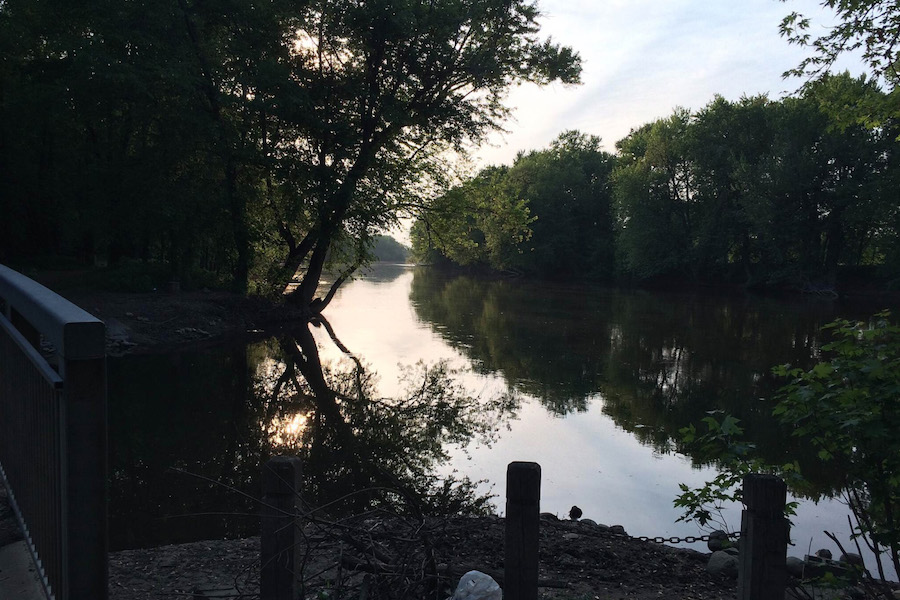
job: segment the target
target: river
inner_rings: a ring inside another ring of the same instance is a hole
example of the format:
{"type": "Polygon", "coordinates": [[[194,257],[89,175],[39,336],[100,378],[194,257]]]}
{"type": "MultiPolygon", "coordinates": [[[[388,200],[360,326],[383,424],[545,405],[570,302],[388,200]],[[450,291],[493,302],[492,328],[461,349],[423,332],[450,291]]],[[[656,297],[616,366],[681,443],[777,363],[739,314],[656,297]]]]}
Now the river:
{"type": "MultiPolygon", "coordinates": [[[[349,352],[377,377],[369,395],[385,399],[405,397],[420,384],[422,365],[447,364],[447,379],[476,404],[464,423],[466,435],[402,424],[395,435],[364,441],[387,463],[408,438],[410,448],[425,448],[429,434],[440,440],[449,461],[427,448],[415,464],[443,476],[451,474],[479,481],[478,492],[493,492],[496,509],[502,514],[506,464],[515,460],[537,461],[542,467],[542,510],[565,516],[574,504],[595,522],[623,525],[632,536],[666,537],[700,535],[696,524],[675,522],[681,513],[672,504],[682,482],[694,487],[715,476],[715,471],[678,452],[679,429],[718,409],[741,418],[748,437],[770,461],[809,453],[772,425],[770,397],[779,384],[768,370],[778,363],[810,365],[821,343],[818,329],[837,315],[857,319],[883,307],[819,298],[784,298],[620,290],[591,286],[453,277],[420,267],[381,265],[344,286],[325,313],[342,350],[321,326],[311,331],[329,382],[354,368],[349,352]]],[[[304,443],[316,460],[346,460],[329,457],[326,443],[310,441],[316,414],[293,399],[275,406],[285,380],[283,340],[258,338],[251,342],[233,341],[161,355],[126,356],[110,362],[112,498],[112,546],[122,548],[246,534],[255,528],[253,503],[225,486],[254,494],[260,459],[304,443]]],[[[793,556],[826,547],[839,552],[821,531],[828,529],[850,544],[845,506],[827,498],[816,503],[802,498],[792,526],[793,556]]],[[[729,507],[722,516],[731,528],[740,528],[740,507],[729,507]]],[[[351,487],[354,476],[332,477],[351,487]]]]}

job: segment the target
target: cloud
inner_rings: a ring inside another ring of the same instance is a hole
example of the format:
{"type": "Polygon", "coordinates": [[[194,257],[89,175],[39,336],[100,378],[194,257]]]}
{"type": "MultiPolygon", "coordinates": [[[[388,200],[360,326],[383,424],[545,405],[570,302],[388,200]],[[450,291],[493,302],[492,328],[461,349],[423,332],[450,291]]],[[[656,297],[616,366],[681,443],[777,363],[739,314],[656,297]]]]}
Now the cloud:
{"type": "Polygon", "coordinates": [[[668,115],[678,106],[694,109],[703,108],[717,93],[731,100],[764,93],[775,99],[799,87],[800,81],[782,79],[782,73],[800,63],[805,51],[789,44],[777,32],[782,17],[794,10],[813,16],[824,26],[829,19],[816,0],[796,0],[785,3],[769,0],[698,2],[694,0],[614,0],[601,2],[581,0],[543,0],[542,33],[579,51],[583,60],[583,85],[569,88],[560,85],[515,87],[508,101],[515,108],[514,120],[507,124],[508,134],[492,138],[493,147],[487,146],[474,153],[482,164],[511,163],[517,152],[546,147],[562,130],[577,129],[602,137],[605,149],[613,151],[615,142],[627,135],[630,129],[668,115]]]}

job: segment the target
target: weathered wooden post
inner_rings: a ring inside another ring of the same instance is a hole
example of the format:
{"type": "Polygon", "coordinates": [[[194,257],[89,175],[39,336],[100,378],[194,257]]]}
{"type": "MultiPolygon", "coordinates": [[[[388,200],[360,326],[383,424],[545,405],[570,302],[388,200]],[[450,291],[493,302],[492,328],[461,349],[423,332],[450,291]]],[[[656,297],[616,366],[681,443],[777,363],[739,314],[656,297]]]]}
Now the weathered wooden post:
{"type": "Polygon", "coordinates": [[[541,469],[539,464],[531,462],[513,462],[508,465],[507,478],[507,497],[505,527],[505,551],[503,596],[507,600],[537,600],[537,592],[539,556],[539,524],[541,469]]]}
{"type": "Polygon", "coordinates": [[[302,484],[302,465],[300,459],[295,457],[277,456],[266,462],[262,471],[263,499],[261,531],[261,567],[260,594],[261,600],[296,600],[300,595],[301,582],[299,578],[301,553],[298,548],[299,538],[297,523],[300,506],[299,496],[302,484]]]}
{"type": "Polygon", "coordinates": [[[787,579],[786,563],[787,547],[789,539],[789,523],[784,514],[786,499],[786,483],[773,475],[747,474],[743,481],[743,501],[747,508],[742,512],[741,543],[738,583],[738,600],[772,600],[784,598],[787,579]]]}

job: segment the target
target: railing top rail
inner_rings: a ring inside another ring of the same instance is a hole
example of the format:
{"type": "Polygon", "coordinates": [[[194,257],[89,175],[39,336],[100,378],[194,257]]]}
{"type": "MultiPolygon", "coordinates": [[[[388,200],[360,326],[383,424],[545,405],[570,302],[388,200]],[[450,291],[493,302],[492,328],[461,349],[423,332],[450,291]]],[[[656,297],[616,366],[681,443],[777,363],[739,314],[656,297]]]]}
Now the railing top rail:
{"type": "Polygon", "coordinates": [[[78,360],[102,358],[105,354],[105,325],[101,321],[44,286],[5,266],[0,265],[0,297],[6,300],[17,312],[54,345],[58,353],[68,360],[78,360]]]}

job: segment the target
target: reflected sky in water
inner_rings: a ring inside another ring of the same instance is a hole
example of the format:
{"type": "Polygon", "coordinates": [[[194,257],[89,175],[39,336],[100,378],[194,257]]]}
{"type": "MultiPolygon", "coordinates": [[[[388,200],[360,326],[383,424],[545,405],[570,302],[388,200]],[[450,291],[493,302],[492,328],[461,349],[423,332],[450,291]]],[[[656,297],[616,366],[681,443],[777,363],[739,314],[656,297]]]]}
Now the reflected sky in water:
{"type": "MultiPolygon", "coordinates": [[[[635,433],[627,431],[603,410],[606,403],[602,389],[586,397],[586,411],[555,415],[536,396],[520,390],[529,386],[505,379],[503,370],[484,372],[484,356],[476,358],[480,373],[473,372],[466,334],[452,331],[454,324],[424,319],[409,300],[414,277],[422,277],[409,267],[382,267],[371,277],[354,281],[339,293],[326,313],[344,344],[371,365],[380,377],[380,390],[383,395],[395,394],[399,365],[423,361],[448,360],[453,366],[470,368],[462,379],[472,392],[484,395],[502,393],[511,385],[519,388],[520,408],[494,445],[452,450],[452,461],[443,470],[489,481],[502,514],[506,464],[516,460],[538,461],[543,467],[542,509],[564,517],[573,503],[583,508],[584,516],[606,524],[623,524],[631,535],[666,536],[699,535],[696,525],[675,522],[680,513],[671,505],[681,482],[696,487],[714,476],[713,469],[693,466],[690,458],[673,452],[667,453],[639,441],[635,433]]],[[[791,535],[797,545],[788,554],[800,555],[834,544],[821,533],[824,528],[848,541],[847,511],[840,503],[826,500],[817,504],[803,500],[791,535]]],[[[748,319],[790,318],[803,310],[816,315],[807,327],[814,334],[820,324],[829,321],[836,307],[830,304],[763,299],[764,309],[750,308],[748,319]]],[[[694,350],[669,347],[659,351],[658,361],[674,367],[694,350]]],[[[740,348],[714,348],[705,352],[718,354],[724,363],[740,361],[740,348]]],[[[318,335],[323,359],[339,359],[341,354],[324,335],[318,335]]],[[[673,387],[674,371],[654,373],[662,393],[673,387]]],[[[461,307],[460,321],[470,320],[475,332],[477,322],[487,313],[461,307]]],[[[810,339],[800,331],[789,345],[808,355],[810,339]]],[[[740,506],[725,512],[730,526],[740,528],[740,506]]],[[[608,333],[611,340],[630,335],[615,324],[608,333]]],[[[619,394],[622,381],[605,381],[604,386],[619,394]]],[[[722,315],[734,312],[729,300],[723,300],[722,315]]],[[[765,376],[750,373],[746,379],[756,381],[765,376]]],[[[513,318],[539,318],[532,314],[517,314],[513,318]]],[[[737,305],[742,311],[747,301],[739,300],[737,305]]],[[[672,302],[674,295],[660,302],[672,302]]],[[[851,310],[865,312],[865,307],[851,310]]]]}
{"type": "MultiPolygon", "coordinates": [[[[386,402],[372,410],[332,396],[324,405],[311,384],[275,389],[293,360],[298,374],[318,376],[302,340],[310,337],[307,328],[266,340],[115,359],[110,364],[112,498],[113,546],[119,548],[252,533],[258,525],[231,515],[212,520],[187,516],[198,513],[256,511],[251,502],[233,503],[221,487],[172,469],[190,471],[254,494],[260,462],[270,454],[294,449],[307,453],[310,486],[322,493],[344,494],[348,486],[373,484],[372,474],[354,467],[368,459],[395,468],[409,459],[420,473],[456,474],[485,482],[478,491],[495,493],[497,508],[502,514],[506,467],[510,461],[536,461],[543,467],[542,510],[563,516],[576,504],[595,522],[624,525],[629,534],[656,537],[699,535],[697,525],[674,522],[680,514],[672,505],[680,482],[697,487],[714,474],[674,451],[678,429],[705,416],[707,409],[722,409],[743,419],[750,438],[773,460],[802,451],[770,425],[770,405],[762,400],[776,385],[767,369],[780,362],[809,360],[817,348],[817,329],[838,311],[849,318],[879,309],[800,300],[621,291],[593,287],[447,277],[422,268],[379,265],[373,272],[342,287],[325,313],[334,333],[375,378],[368,397],[398,399],[411,393],[403,375],[422,376],[420,361],[430,366],[442,361],[458,371],[450,378],[481,399],[474,415],[469,407],[451,425],[465,431],[466,446],[450,445],[447,464],[434,464],[438,454],[429,440],[451,439],[422,420],[441,413],[417,412],[419,421],[407,421],[386,402]],[[396,448],[418,446],[420,456],[394,459],[396,448]],[[479,432],[497,427],[500,433],[488,444],[479,432]]],[[[847,540],[846,510],[836,502],[804,503],[794,520],[795,556],[832,544],[820,531],[827,528],[847,540]]],[[[331,339],[325,326],[310,328],[327,377],[337,377],[346,393],[352,386],[354,364],[331,339]]],[[[409,484],[428,486],[429,476],[405,475],[409,484]]],[[[739,507],[725,516],[733,528],[739,527],[739,507]]]]}

